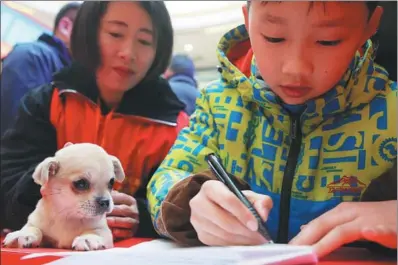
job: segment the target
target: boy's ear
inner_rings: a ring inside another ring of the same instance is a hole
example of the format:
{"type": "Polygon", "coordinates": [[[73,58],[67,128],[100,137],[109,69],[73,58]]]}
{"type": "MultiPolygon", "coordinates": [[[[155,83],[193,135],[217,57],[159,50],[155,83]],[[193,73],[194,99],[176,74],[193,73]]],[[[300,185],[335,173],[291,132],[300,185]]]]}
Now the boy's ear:
{"type": "Polygon", "coordinates": [[[381,19],[383,13],[383,9],[381,6],[377,6],[368,22],[367,28],[362,43],[363,44],[374,35],[376,34],[377,30],[379,27],[381,19]]]}
{"type": "Polygon", "coordinates": [[[242,10],[244,18],[246,29],[248,32],[249,30],[249,12],[247,4],[245,4],[242,6],[242,10]]]}

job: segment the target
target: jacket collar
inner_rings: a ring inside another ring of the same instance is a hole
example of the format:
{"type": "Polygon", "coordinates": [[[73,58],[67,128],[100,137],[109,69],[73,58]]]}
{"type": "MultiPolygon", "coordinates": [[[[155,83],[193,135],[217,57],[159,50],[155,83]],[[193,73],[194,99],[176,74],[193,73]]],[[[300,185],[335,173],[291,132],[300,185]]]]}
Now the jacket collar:
{"type": "MultiPolygon", "coordinates": [[[[368,40],[365,47],[365,51],[362,56],[357,52],[346,72],[338,83],[325,94],[306,103],[306,107],[301,116],[303,134],[305,135],[312,131],[322,123],[332,117],[351,109],[360,108],[371,101],[376,95],[379,89],[383,89],[389,81],[387,72],[382,68],[373,63],[373,51],[372,42],[368,40]],[[369,82],[371,78],[373,81],[369,82]]],[[[259,76],[256,64],[255,56],[253,56],[251,67],[251,73],[249,77],[244,76],[243,72],[230,62],[227,55],[231,49],[249,39],[245,26],[241,25],[224,35],[219,43],[217,52],[219,61],[223,67],[222,77],[226,80],[228,86],[233,86],[238,90],[243,100],[249,103],[253,103],[263,110],[263,113],[273,119],[275,124],[279,124],[281,128],[288,130],[289,118],[289,113],[282,106],[280,99],[272,92],[270,88],[259,76]]]]}
{"type": "Polygon", "coordinates": [[[38,40],[47,44],[51,47],[57,52],[59,57],[64,65],[69,65],[71,62],[71,56],[68,49],[67,48],[64,43],[60,39],[53,35],[50,35],[46,33],[43,33],[38,39],[38,40]]]}
{"type": "MultiPolygon", "coordinates": [[[[138,116],[168,124],[176,124],[178,115],[185,107],[183,103],[179,101],[177,97],[173,92],[165,79],[159,77],[157,80],[150,80],[140,83],[132,89],[126,92],[119,107],[115,111],[115,113],[138,116]]],[[[100,100],[95,75],[91,73],[78,63],[74,62],[70,67],[65,68],[53,76],[53,85],[61,91],[67,92],[71,91],[80,93],[95,104],[100,100]]],[[[102,111],[106,113],[110,111],[103,108],[102,111]]]]}
{"type": "Polygon", "coordinates": [[[196,81],[193,77],[181,74],[178,74],[174,75],[167,80],[170,82],[180,82],[189,84],[196,87],[197,86],[197,82],[196,81]]]}

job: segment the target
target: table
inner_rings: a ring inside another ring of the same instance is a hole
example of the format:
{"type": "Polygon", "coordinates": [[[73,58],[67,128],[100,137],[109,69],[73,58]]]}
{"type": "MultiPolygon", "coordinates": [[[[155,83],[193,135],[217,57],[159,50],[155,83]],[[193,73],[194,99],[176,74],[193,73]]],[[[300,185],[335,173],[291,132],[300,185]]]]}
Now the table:
{"type": "MultiPolygon", "coordinates": [[[[41,248],[27,249],[3,248],[1,248],[1,252],[0,265],[40,265],[59,259],[59,257],[43,257],[34,259],[26,260],[21,260],[21,256],[22,257],[28,254],[34,253],[47,252],[56,252],[67,251],[69,250],[53,249],[45,249],[41,248]]],[[[122,241],[115,243],[115,247],[130,247],[137,244],[148,241],[153,239],[135,238],[130,239],[122,241]]]]}
{"type": "MultiPolygon", "coordinates": [[[[342,248],[332,254],[321,260],[318,264],[323,265],[393,265],[397,264],[396,258],[394,259],[378,256],[365,249],[353,248],[342,248]]],[[[63,250],[55,249],[11,249],[1,248],[1,258],[0,265],[41,265],[58,259],[60,257],[44,257],[27,260],[21,260],[20,258],[30,253],[45,252],[58,252],[63,250]]],[[[152,239],[135,238],[122,241],[115,243],[115,247],[130,247],[137,244],[151,240],[152,239]]]]}

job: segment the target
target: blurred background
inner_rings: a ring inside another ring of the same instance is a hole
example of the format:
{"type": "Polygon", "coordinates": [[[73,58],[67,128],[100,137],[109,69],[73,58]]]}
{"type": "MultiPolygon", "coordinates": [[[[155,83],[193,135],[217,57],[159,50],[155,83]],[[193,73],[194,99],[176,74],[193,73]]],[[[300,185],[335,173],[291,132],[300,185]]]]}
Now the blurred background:
{"type": "MultiPolygon", "coordinates": [[[[174,53],[186,53],[193,59],[197,69],[196,78],[199,84],[199,87],[203,87],[208,82],[217,78],[217,61],[215,49],[220,38],[226,31],[238,25],[243,23],[243,18],[241,8],[245,1],[165,1],[171,16],[175,34],[174,53]]],[[[63,5],[70,1],[1,1],[1,54],[2,58],[9,52],[13,45],[19,42],[28,42],[35,41],[45,31],[51,32],[56,14],[63,5]]]]}

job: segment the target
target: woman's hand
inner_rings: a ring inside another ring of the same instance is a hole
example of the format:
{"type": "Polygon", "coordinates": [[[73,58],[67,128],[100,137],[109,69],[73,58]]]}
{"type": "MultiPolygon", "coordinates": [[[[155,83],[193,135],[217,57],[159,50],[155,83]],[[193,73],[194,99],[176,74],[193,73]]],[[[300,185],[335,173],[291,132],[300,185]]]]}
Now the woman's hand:
{"type": "Polygon", "coordinates": [[[296,245],[313,245],[315,250],[319,257],[326,255],[345,244],[360,240],[372,241],[392,249],[397,248],[397,201],[384,201],[382,202],[350,202],[342,203],[333,209],[320,216],[303,227],[301,231],[290,243],[296,245]]]}
{"type": "Polygon", "coordinates": [[[121,240],[133,237],[138,229],[139,222],[139,218],[138,207],[136,201],[133,197],[126,194],[115,191],[112,191],[112,196],[114,204],[114,208],[112,212],[107,216],[107,221],[108,225],[112,232],[114,240],[121,240]]]}
{"type": "MultiPolygon", "coordinates": [[[[267,242],[257,231],[258,227],[257,220],[250,211],[224,184],[219,181],[210,180],[204,183],[199,192],[190,202],[191,214],[191,223],[196,231],[201,242],[207,245],[216,246],[239,245],[257,245],[267,242]]],[[[257,194],[251,191],[245,191],[243,192],[254,206],[264,221],[267,219],[269,211],[272,207],[272,201],[270,197],[263,195],[257,194]]]]}

